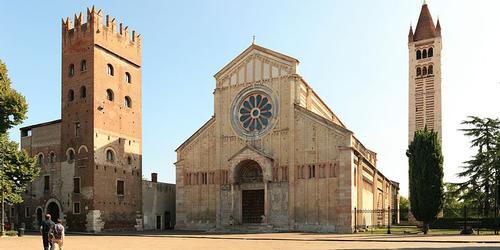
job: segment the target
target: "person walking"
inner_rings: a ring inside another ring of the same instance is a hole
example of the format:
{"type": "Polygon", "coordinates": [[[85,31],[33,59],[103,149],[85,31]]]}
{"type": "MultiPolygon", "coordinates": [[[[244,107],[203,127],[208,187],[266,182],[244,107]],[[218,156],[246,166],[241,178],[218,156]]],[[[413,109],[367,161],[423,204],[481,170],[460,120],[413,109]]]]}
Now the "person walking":
{"type": "Polygon", "coordinates": [[[40,231],[42,235],[43,247],[44,245],[44,250],[50,250],[50,249],[52,246],[51,242],[49,238],[49,234],[51,230],[55,225],[55,223],[51,220],[51,216],[50,214],[46,214],[45,216],[45,220],[41,222],[40,231]]]}
{"type": "Polygon", "coordinates": [[[62,226],[62,221],[59,217],[59,219],[57,219],[57,223],[55,225],[51,230],[52,236],[53,234],[52,243],[52,249],[50,250],[63,250],[63,243],[65,235],[65,232],[63,224],[62,226]]]}

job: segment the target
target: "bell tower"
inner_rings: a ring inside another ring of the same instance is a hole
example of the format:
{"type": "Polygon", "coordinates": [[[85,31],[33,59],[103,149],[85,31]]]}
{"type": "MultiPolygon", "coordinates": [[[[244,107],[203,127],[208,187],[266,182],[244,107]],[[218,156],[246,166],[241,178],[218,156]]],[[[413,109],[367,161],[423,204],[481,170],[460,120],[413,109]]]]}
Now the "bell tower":
{"type": "Polygon", "coordinates": [[[439,18],[435,26],[427,4],[424,1],[415,30],[410,26],[408,37],[409,67],[409,102],[408,139],[409,144],[413,140],[414,132],[427,126],[428,129],[432,129],[438,133],[439,141],[442,141],[441,76],[441,52],[442,48],[441,29],[439,18]]]}
{"type": "Polygon", "coordinates": [[[141,69],[141,37],[122,24],[117,25],[116,19],[106,16],[104,20],[102,12],[93,7],[87,10],[86,19],[82,13],[75,15],[74,22],[68,18],[62,20],[62,50],[61,151],[64,161],[61,167],[67,176],[80,186],[78,192],[72,192],[70,206],[79,207],[73,210],[76,217],[80,216],[79,220],[85,220],[86,231],[99,231],[103,229],[129,229],[140,228],[141,208],[142,144],[141,69]]]}

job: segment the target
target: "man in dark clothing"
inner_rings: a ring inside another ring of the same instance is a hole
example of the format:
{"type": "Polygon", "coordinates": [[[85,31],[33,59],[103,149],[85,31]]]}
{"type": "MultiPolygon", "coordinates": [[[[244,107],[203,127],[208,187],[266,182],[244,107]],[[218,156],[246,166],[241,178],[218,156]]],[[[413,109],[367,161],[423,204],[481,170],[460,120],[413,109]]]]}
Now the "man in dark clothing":
{"type": "Polygon", "coordinates": [[[49,238],[49,233],[51,229],[55,226],[55,223],[51,220],[51,216],[50,214],[46,214],[45,217],[45,221],[42,221],[40,228],[40,231],[42,235],[44,250],[49,250],[51,247],[51,242],[49,238]]]}

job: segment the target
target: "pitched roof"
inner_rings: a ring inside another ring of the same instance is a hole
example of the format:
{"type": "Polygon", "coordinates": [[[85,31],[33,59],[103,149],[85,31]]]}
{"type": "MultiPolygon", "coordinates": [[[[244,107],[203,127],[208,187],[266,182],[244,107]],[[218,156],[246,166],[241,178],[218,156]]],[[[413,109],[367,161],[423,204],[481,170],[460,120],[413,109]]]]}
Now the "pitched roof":
{"type": "Polygon", "coordinates": [[[438,36],[431,14],[428,8],[427,4],[423,3],[422,7],[416,28],[414,33],[413,40],[416,41],[423,40],[436,37],[438,36]]]}

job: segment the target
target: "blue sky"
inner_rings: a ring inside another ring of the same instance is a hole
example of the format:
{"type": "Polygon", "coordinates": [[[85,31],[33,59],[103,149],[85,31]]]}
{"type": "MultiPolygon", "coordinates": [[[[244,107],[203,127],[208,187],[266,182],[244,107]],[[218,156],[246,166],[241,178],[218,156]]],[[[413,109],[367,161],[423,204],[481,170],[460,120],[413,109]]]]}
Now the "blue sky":
{"type": "MultiPolygon", "coordinates": [[[[33,1],[8,1],[2,4],[0,50],[0,58],[7,63],[13,86],[25,95],[30,105],[29,117],[22,126],[60,118],[61,17],[69,17],[94,5],[142,35],[143,89],[143,174],[148,178],[150,172],[159,172],[159,181],[175,182],[175,148],[199,128],[213,113],[214,74],[249,45],[254,34],[257,44],[300,59],[299,72],[330,107],[366,146],[378,153],[378,168],[390,178],[402,183],[402,194],[407,194],[407,160],[405,154],[407,143],[408,65],[407,35],[410,23],[416,24],[423,1],[380,0],[348,1],[125,1],[49,1],[33,1]]],[[[445,181],[456,181],[455,174],[462,162],[468,159],[473,152],[469,149],[468,141],[459,130],[460,122],[468,115],[500,117],[500,60],[500,17],[496,12],[500,7],[498,1],[429,0],[429,7],[434,18],[440,17],[443,37],[443,144],[445,160],[445,181]]],[[[17,126],[9,132],[12,139],[19,140],[19,131],[17,126]]]]}

